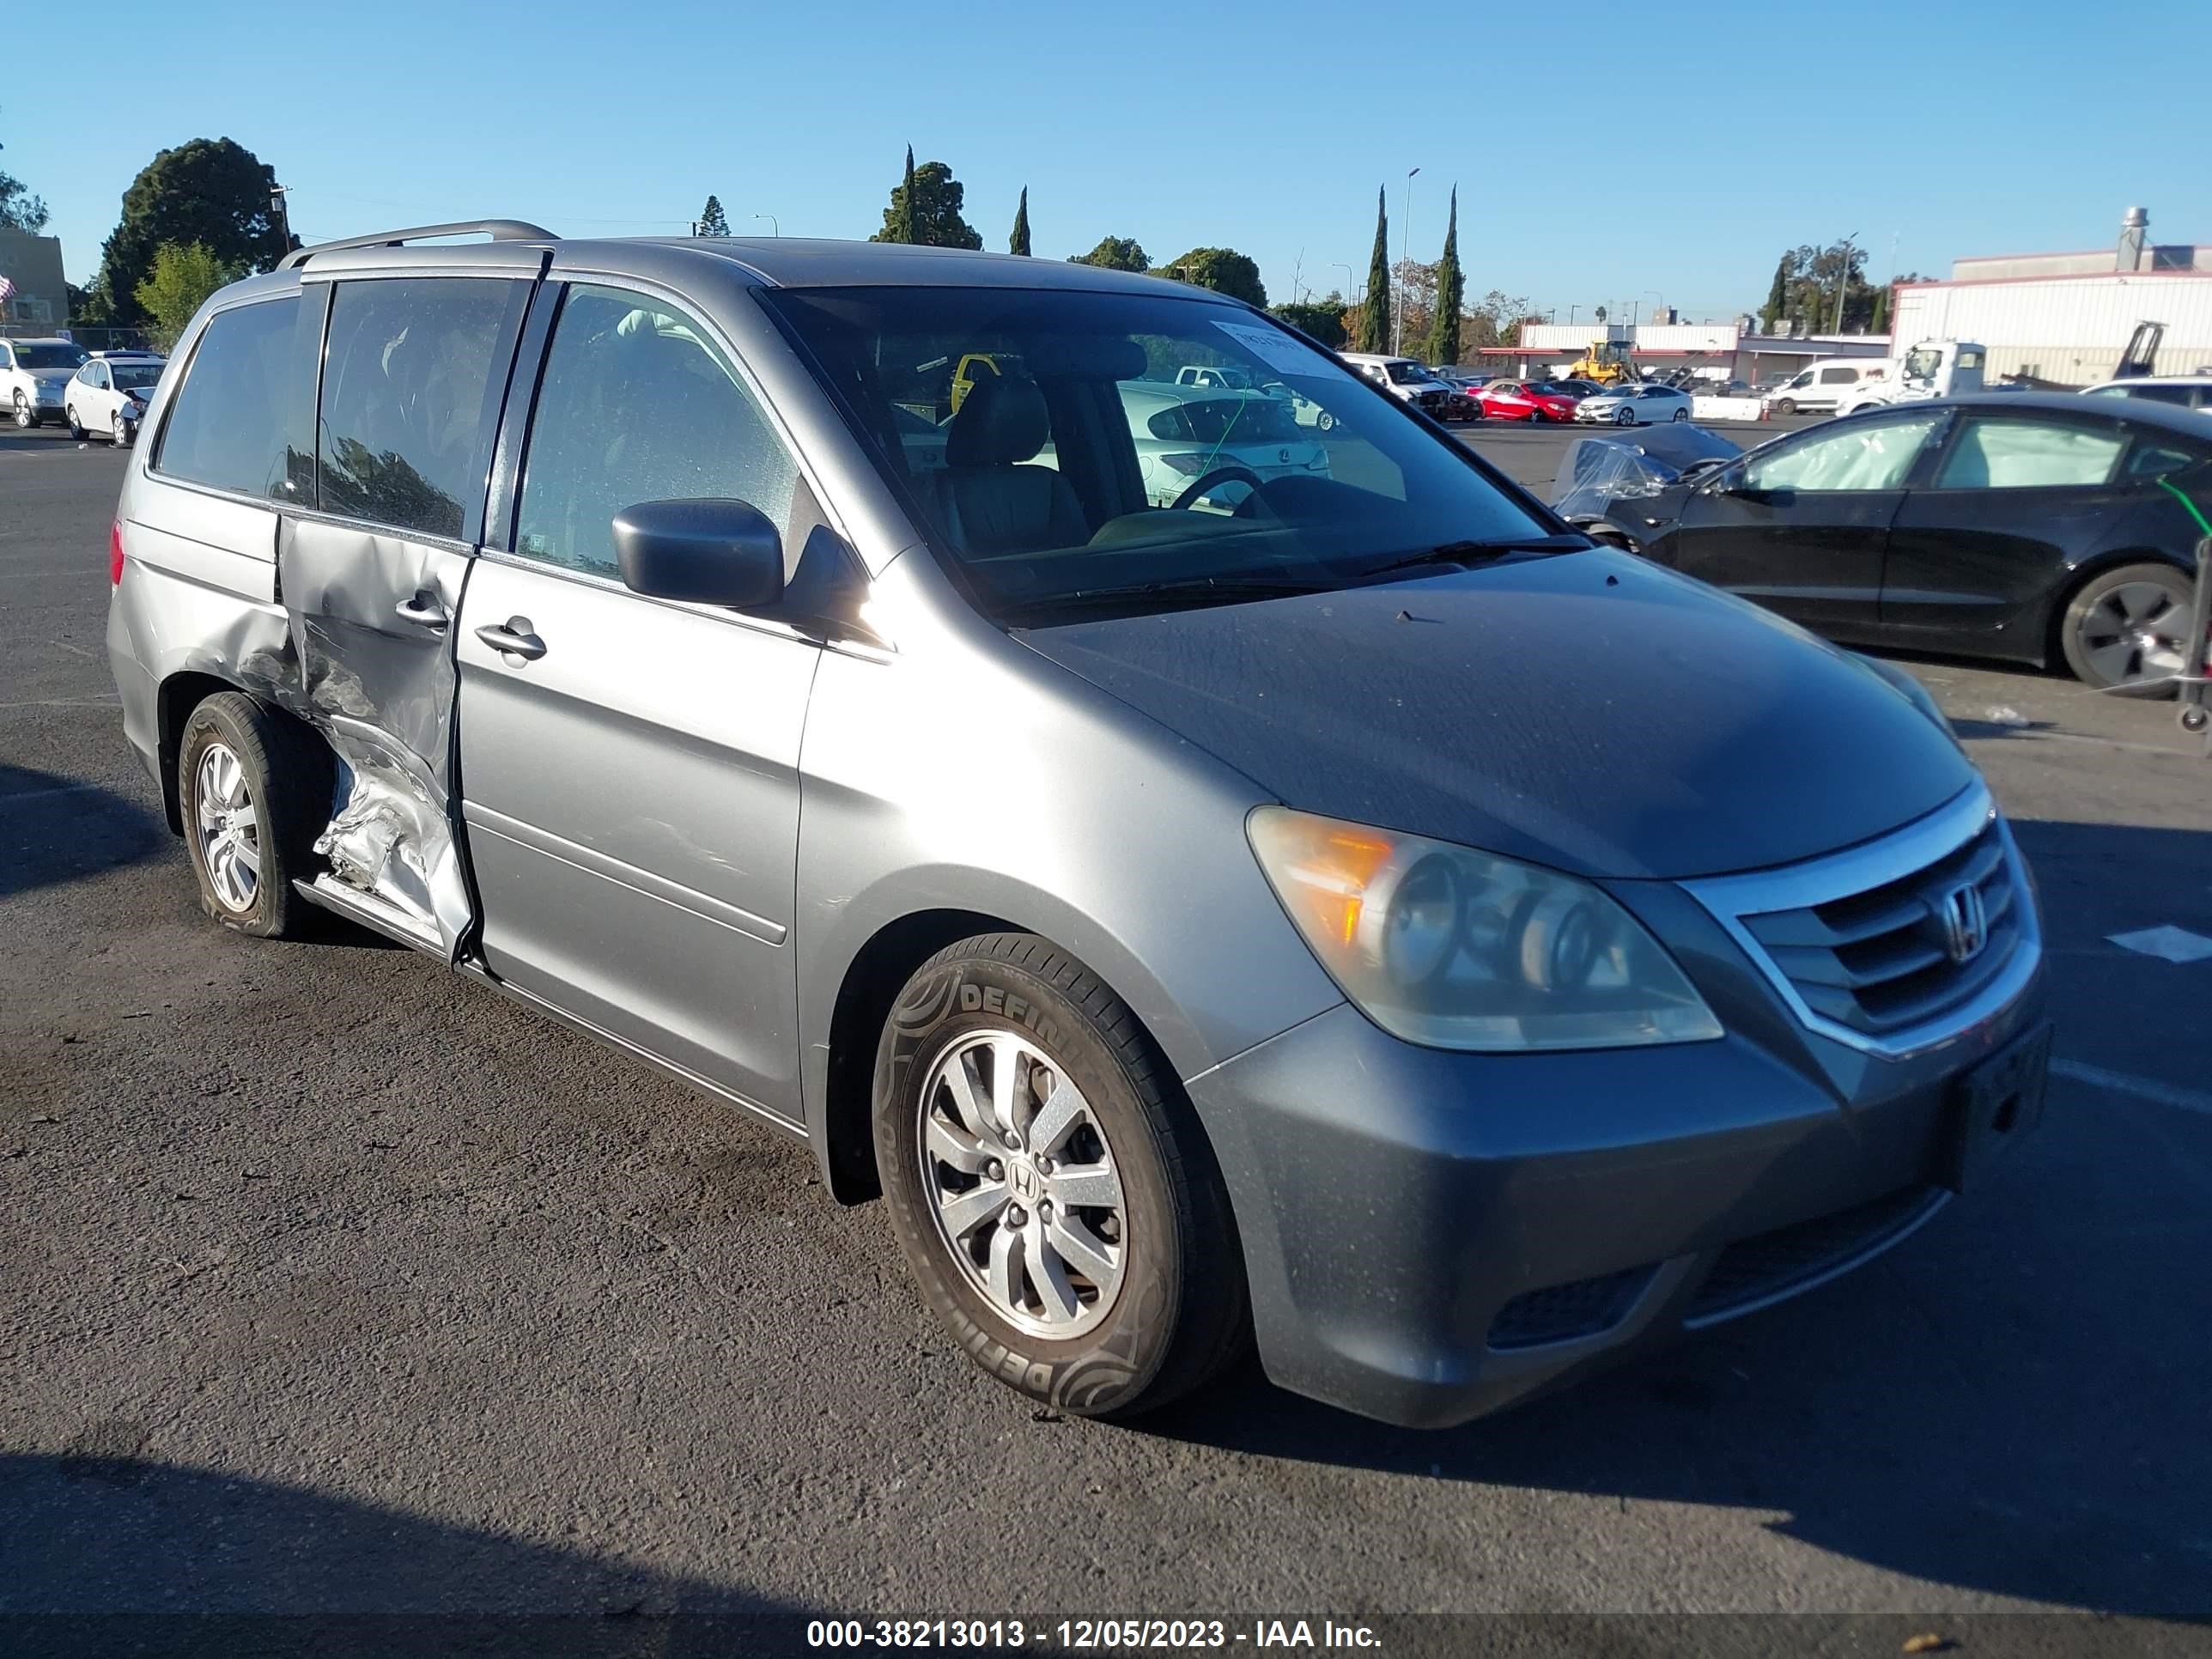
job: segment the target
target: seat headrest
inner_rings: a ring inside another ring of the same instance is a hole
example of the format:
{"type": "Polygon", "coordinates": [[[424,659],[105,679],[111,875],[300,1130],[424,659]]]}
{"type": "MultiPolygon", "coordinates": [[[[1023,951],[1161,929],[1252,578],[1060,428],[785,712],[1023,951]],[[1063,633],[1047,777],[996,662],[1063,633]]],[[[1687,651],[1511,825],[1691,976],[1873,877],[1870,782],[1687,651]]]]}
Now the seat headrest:
{"type": "Polygon", "coordinates": [[[946,465],[954,467],[1016,465],[1030,459],[1042,448],[1049,434],[1049,416],[1042,392],[1034,380],[983,375],[976,380],[947,429],[946,465]]]}

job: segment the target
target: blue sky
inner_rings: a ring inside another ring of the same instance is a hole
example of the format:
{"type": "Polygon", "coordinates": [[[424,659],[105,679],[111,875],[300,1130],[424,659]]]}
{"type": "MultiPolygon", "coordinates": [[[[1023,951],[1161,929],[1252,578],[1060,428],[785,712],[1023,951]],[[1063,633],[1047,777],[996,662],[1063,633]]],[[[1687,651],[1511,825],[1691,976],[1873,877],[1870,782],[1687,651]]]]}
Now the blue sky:
{"type": "Polygon", "coordinates": [[[161,146],[229,135],[274,165],[293,191],[293,226],[310,240],[405,223],[493,215],[534,219],[569,235],[680,233],[714,191],[738,230],[854,237],[875,230],[905,148],[951,163],[988,246],[1002,247],[1025,184],[1038,253],[1064,257],[1109,234],[1135,236],[1158,262],[1198,245],[1228,244],[1257,258],[1273,300],[1365,275],[1377,184],[1389,183],[1395,258],[1413,166],[1412,252],[1434,258],[1455,180],[1471,294],[1498,287],[1551,307],[1673,304],[1693,320],[1757,305],[1782,247],[1856,233],[1878,281],[1897,265],[1940,276],[1958,254],[2097,247],[2114,239],[2124,207],[2146,205],[2157,240],[2212,241],[2212,167],[2192,76],[2212,55],[2212,3],[2157,0],[2091,8],[2060,0],[1516,6],[1300,0],[1160,5],[581,3],[222,4],[203,9],[129,0],[99,11],[101,37],[127,42],[97,108],[77,88],[98,55],[53,45],[57,73],[10,76],[0,98],[0,163],[47,199],[72,280],[89,278],[130,179],[161,146]]]}

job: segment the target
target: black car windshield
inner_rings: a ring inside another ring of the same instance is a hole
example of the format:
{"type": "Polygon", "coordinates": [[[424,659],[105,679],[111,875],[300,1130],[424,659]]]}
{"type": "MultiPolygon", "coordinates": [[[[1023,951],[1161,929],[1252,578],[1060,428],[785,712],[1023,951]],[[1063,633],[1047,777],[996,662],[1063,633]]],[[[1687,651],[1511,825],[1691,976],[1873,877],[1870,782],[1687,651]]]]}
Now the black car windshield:
{"type": "Polygon", "coordinates": [[[1437,547],[1539,544],[1554,527],[1485,474],[1468,452],[1348,373],[1335,358],[1255,313],[1207,299],[1063,289],[869,287],[761,290],[761,299],[807,352],[863,443],[913,503],[920,523],[985,611],[1006,620],[1042,621],[1057,605],[1090,605],[1118,593],[1135,610],[1231,596],[1342,586],[1376,578],[1384,566],[1437,547]],[[1190,385],[1192,366],[1218,368],[1288,389],[1297,398],[1190,385]],[[970,354],[989,354],[1001,372],[956,386],[951,367],[970,354]]]}
{"type": "Polygon", "coordinates": [[[110,365],[115,386],[122,390],[149,389],[158,383],[162,366],[157,363],[142,364],[118,364],[110,365]]]}
{"type": "Polygon", "coordinates": [[[85,349],[66,343],[19,343],[14,348],[18,365],[27,370],[73,369],[86,361],[89,355],[85,349]]]}

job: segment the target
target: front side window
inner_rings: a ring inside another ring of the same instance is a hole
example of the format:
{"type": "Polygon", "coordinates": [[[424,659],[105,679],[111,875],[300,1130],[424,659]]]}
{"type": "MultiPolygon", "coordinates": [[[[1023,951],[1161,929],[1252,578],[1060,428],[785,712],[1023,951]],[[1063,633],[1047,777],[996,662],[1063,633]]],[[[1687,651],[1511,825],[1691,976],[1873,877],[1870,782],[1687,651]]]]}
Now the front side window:
{"type": "MultiPolygon", "coordinates": [[[[795,462],[732,366],[701,325],[662,301],[611,289],[579,286],[568,292],[556,325],[536,404],[520,500],[516,551],[546,563],[610,578],[619,576],[611,522],[623,509],[650,500],[720,498],[746,501],[780,528],[787,526],[798,478],[795,462]]],[[[990,365],[967,364],[979,384],[995,379],[990,365]]],[[[901,411],[915,427],[933,433],[933,426],[910,410],[901,411]]]]}
{"type": "Polygon", "coordinates": [[[1752,489],[1850,493],[1900,489],[1929,435],[1944,418],[1941,411],[1871,423],[1856,418],[1755,456],[1746,466],[1744,482],[1752,489]]]}
{"type": "Polygon", "coordinates": [[[290,402],[295,328],[299,309],[296,294],[279,299],[239,307],[216,314],[204,331],[185,371],[185,379],[171,402],[153,465],[157,471],[180,479],[256,496],[269,495],[286,476],[285,429],[290,402]]]}
{"type": "Polygon", "coordinates": [[[488,481],[490,400],[503,380],[527,286],[503,280],[451,277],[346,281],[337,285],[330,314],[317,426],[322,510],[404,530],[456,539],[465,535],[472,504],[479,516],[488,481]]]}
{"type": "Polygon", "coordinates": [[[2121,434],[2061,422],[1999,416],[1971,419],[1947,455],[1935,484],[1941,489],[2001,489],[2095,486],[2107,482],[2126,441],[2121,434]]]}
{"type": "Polygon", "coordinates": [[[1312,589],[1353,585],[1391,562],[1449,543],[1541,540],[1553,528],[1487,475],[1466,451],[1360,388],[1340,360],[1261,317],[1211,299],[1054,289],[1012,290],[949,287],[758,290],[758,298],[803,349],[878,466],[906,493],[922,531],[986,613],[1015,621],[1077,607],[1154,609],[1208,584],[1312,589]],[[939,421],[940,365],[965,350],[989,350],[1006,378],[939,421]],[[1207,362],[1291,395],[1176,384],[1182,367],[1207,362]],[[938,421],[928,448],[894,416],[898,410],[938,421]]]}

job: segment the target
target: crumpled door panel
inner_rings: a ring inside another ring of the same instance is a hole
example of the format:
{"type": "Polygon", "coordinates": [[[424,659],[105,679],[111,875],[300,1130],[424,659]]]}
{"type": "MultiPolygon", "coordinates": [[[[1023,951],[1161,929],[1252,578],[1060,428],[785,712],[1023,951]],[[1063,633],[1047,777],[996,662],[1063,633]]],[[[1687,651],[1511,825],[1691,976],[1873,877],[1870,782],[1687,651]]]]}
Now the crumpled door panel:
{"type": "Polygon", "coordinates": [[[386,922],[452,957],[473,915],[450,814],[451,729],[456,687],[450,621],[458,615],[469,561],[463,553],[398,536],[316,521],[287,520],[279,537],[279,586],[301,673],[306,716],[324,733],[339,759],[342,803],[314,848],[330,860],[339,896],[373,906],[386,922]],[[446,618],[442,627],[406,618],[402,608],[422,619],[446,618]]]}

